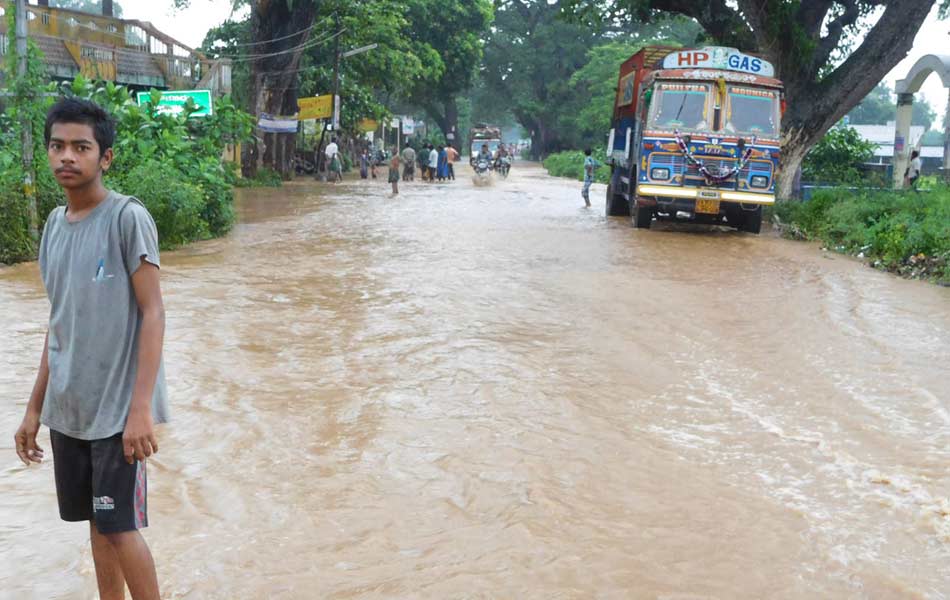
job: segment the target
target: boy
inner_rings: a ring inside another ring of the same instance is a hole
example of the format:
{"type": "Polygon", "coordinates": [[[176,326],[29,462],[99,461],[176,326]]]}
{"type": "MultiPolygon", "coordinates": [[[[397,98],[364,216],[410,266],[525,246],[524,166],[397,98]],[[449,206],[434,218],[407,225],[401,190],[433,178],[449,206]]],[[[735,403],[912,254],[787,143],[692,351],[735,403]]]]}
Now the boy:
{"type": "Polygon", "coordinates": [[[391,159],[389,165],[389,173],[388,180],[392,187],[392,191],[393,195],[398,195],[398,184],[400,177],[400,157],[398,147],[394,147],[391,159]]]}
{"type": "Polygon", "coordinates": [[[601,165],[596,160],[592,158],[592,152],[591,148],[586,148],[584,151],[585,156],[584,165],[584,183],[582,191],[582,196],[585,202],[585,207],[591,207],[589,196],[589,191],[594,178],[594,170],[601,165]]]}
{"type": "Polygon", "coordinates": [[[40,423],[49,426],[60,515],[64,521],[88,521],[100,600],[121,600],[126,584],[134,600],[159,600],[159,591],[153,559],[139,529],[147,526],[145,459],[159,450],[153,426],[167,421],[167,404],[162,359],[164,311],[159,282],[159,257],[156,227],[146,208],[139,201],[106,189],[101,178],[113,161],[114,123],[104,109],[89,101],[66,98],[48,112],[45,133],[49,163],[66,196],[68,206],[55,208],[46,221],[39,254],[40,271],[51,305],[49,326],[36,380],[23,421],[15,436],[16,452],[25,464],[42,462],[44,451],[35,442],[40,423]]]}
{"type": "Polygon", "coordinates": [[[920,176],[922,169],[922,161],[919,155],[919,151],[914,150],[911,155],[911,159],[908,171],[909,183],[916,193],[917,189],[917,182],[920,176]]]}

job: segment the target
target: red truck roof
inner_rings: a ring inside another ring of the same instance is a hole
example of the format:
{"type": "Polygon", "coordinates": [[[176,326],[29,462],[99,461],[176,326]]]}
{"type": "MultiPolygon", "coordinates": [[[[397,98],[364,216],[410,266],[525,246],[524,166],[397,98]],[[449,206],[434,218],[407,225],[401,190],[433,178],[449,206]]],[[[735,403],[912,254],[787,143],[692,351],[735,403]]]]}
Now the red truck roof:
{"type": "Polygon", "coordinates": [[[636,102],[640,92],[640,86],[645,78],[667,55],[681,48],[671,46],[646,46],[621,64],[616,97],[614,115],[615,120],[625,116],[634,116],[636,109],[636,102]]]}

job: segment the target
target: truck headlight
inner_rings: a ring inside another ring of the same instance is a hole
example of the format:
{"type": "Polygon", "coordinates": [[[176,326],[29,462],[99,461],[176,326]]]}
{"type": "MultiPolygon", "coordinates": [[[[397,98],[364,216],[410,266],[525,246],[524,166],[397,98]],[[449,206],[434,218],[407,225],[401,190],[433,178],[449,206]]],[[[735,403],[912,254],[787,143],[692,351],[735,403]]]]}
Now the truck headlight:
{"type": "Polygon", "coordinates": [[[750,186],[754,188],[767,188],[769,183],[769,178],[766,176],[756,175],[751,177],[750,186]]]}
{"type": "Polygon", "coordinates": [[[670,168],[652,168],[651,171],[651,179],[658,180],[668,180],[670,177],[670,168]]]}

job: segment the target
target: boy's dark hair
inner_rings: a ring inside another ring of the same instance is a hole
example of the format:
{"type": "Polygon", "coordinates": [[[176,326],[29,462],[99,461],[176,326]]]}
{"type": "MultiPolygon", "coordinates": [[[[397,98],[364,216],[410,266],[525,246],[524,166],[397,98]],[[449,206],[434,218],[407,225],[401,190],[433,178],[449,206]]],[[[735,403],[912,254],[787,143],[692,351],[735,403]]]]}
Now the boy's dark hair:
{"type": "Polygon", "coordinates": [[[55,104],[48,112],[45,125],[44,137],[47,147],[50,141],[52,125],[59,123],[68,123],[89,125],[93,130],[94,137],[99,147],[100,157],[104,155],[107,150],[113,147],[115,139],[115,122],[106,110],[92,101],[75,98],[64,98],[55,104]]]}
{"type": "Polygon", "coordinates": [[[591,156],[592,152],[592,149],[588,147],[589,148],[585,148],[584,153],[587,156],[591,156]]]}
{"type": "Polygon", "coordinates": [[[919,156],[919,152],[915,150],[913,152],[912,150],[911,159],[916,158],[919,156]]]}

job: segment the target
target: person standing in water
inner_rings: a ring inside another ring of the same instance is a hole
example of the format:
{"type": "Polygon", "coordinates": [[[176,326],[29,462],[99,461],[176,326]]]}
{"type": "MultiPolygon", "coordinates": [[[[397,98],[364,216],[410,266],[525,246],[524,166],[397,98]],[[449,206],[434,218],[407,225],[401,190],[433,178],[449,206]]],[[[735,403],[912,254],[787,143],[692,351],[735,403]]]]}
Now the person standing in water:
{"type": "Polygon", "coordinates": [[[388,180],[392,186],[392,192],[394,195],[398,195],[398,183],[400,179],[400,158],[398,148],[394,146],[392,156],[389,163],[389,171],[388,180]]]}
{"type": "Polygon", "coordinates": [[[368,150],[364,148],[360,156],[360,173],[361,179],[367,179],[369,175],[369,165],[372,159],[369,155],[368,150]]]}
{"type": "Polygon", "coordinates": [[[585,202],[585,207],[590,207],[591,205],[589,197],[590,188],[594,180],[594,173],[595,169],[601,166],[599,162],[593,159],[591,147],[584,150],[585,158],[583,167],[584,171],[584,184],[582,190],[582,196],[585,202]]]}
{"type": "Polygon", "coordinates": [[[27,465],[43,461],[44,451],[35,440],[41,423],[50,429],[56,490],[61,520],[88,523],[99,596],[103,600],[124,599],[126,585],[134,600],[160,600],[154,560],[140,530],[148,526],[146,499],[146,459],[159,451],[154,426],[169,420],[162,355],[165,315],[159,280],[160,263],[156,225],[141,201],[104,188],[102,177],[112,164],[115,125],[108,113],[90,100],[66,99],[55,104],[48,113],[44,131],[49,164],[66,197],[67,205],[55,208],[46,220],[39,251],[39,269],[50,302],[49,325],[35,382],[22,423],[14,436],[17,455],[27,465]]]}
{"type": "Polygon", "coordinates": [[[446,148],[448,163],[447,161],[448,175],[449,180],[455,180],[454,163],[460,161],[460,156],[457,150],[451,145],[446,148]]]}
{"type": "Polygon", "coordinates": [[[413,181],[414,179],[415,164],[416,158],[416,153],[411,145],[407,145],[402,152],[401,159],[402,157],[403,173],[403,181],[413,181]]]}

